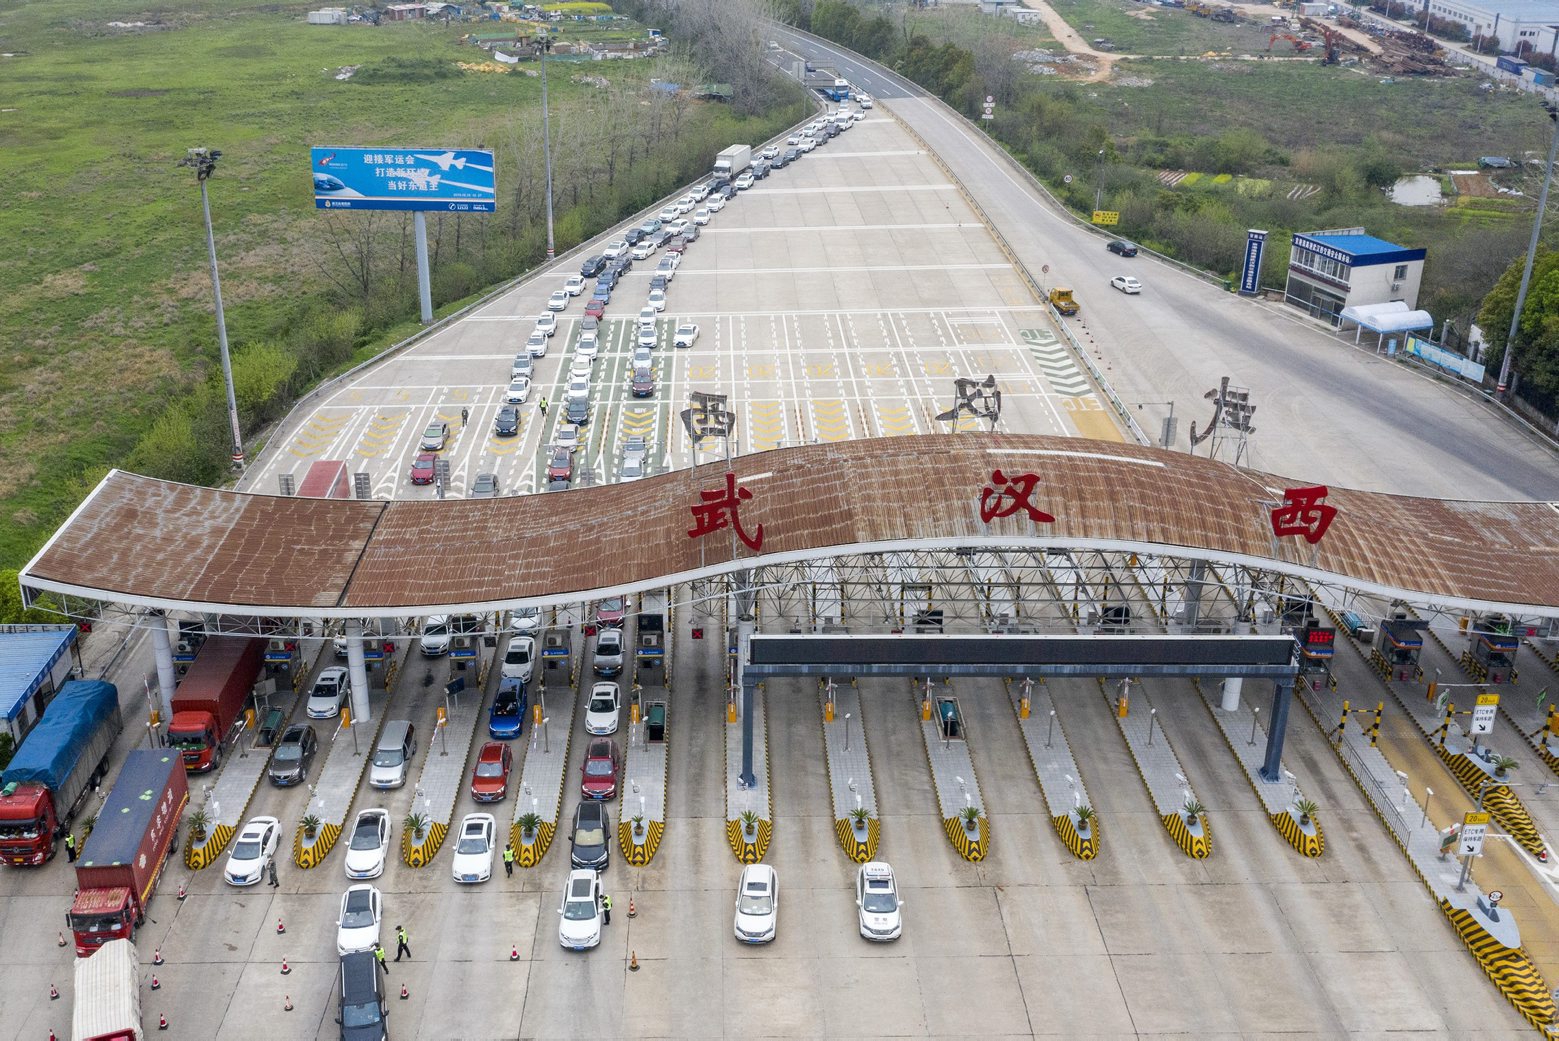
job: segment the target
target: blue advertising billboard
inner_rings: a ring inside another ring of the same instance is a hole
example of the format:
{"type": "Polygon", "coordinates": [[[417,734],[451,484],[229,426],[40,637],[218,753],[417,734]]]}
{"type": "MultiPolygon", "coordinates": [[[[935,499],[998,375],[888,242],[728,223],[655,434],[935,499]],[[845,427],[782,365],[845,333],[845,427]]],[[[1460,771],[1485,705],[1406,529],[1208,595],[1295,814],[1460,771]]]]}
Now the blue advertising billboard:
{"type": "Polygon", "coordinates": [[[493,212],[496,193],[493,152],[487,150],[459,149],[313,148],[311,152],[316,209],[429,210],[456,212],[493,212]]]}
{"type": "Polygon", "coordinates": [[[1241,294],[1252,295],[1259,291],[1259,282],[1265,242],[1268,232],[1264,230],[1249,229],[1242,269],[1239,290],[1241,294]]]}

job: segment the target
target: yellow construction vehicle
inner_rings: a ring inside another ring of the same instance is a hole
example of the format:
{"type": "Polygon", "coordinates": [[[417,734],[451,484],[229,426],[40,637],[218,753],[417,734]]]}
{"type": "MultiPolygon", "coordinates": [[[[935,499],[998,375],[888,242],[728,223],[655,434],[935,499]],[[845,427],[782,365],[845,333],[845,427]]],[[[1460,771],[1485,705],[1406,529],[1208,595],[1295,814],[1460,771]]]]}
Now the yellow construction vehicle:
{"type": "Polygon", "coordinates": [[[1050,290],[1048,296],[1048,301],[1060,314],[1068,316],[1075,315],[1079,310],[1079,306],[1073,297],[1073,293],[1070,288],[1062,287],[1057,287],[1050,290]]]}

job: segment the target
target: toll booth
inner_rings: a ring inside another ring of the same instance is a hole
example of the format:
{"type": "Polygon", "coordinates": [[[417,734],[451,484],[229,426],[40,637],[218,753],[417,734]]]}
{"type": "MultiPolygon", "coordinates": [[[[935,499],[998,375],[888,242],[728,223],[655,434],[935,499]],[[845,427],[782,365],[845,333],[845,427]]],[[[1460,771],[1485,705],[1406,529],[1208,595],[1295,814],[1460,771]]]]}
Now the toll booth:
{"type": "Polygon", "coordinates": [[[1470,634],[1468,650],[1464,651],[1460,661],[1476,681],[1497,684],[1516,679],[1514,664],[1519,647],[1519,638],[1513,634],[1511,620],[1503,615],[1488,615],[1474,619],[1474,631],[1470,634]]]}
{"type": "Polygon", "coordinates": [[[1421,631],[1426,625],[1422,622],[1401,617],[1381,621],[1372,657],[1372,664],[1389,680],[1412,680],[1421,677],[1419,662],[1423,645],[1421,631]]]}
{"type": "Polygon", "coordinates": [[[1367,644],[1372,644],[1377,634],[1376,628],[1368,624],[1362,616],[1352,611],[1342,611],[1338,617],[1345,631],[1354,639],[1367,644]]]}
{"type": "Polygon", "coordinates": [[[667,716],[667,704],[662,701],[648,703],[645,713],[645,736],[647,742],[664,742],[666,738],[667,716]]]}
{"type": "Polygon", "coordinates": [[[956,697],[938,697],[936,701],[936,717],[938,721],[940,734],[944,740],[964,740],[964,734],[961,710],[956,697]]]}
{"type": "Polygon", "coordinates": [[[541,643],[541,655],[543,668],[548,671],[560,669],[572,677],[573,662],[572,657],[572,628],[549,628],[543,632],[541,643]]]}
{"type": "MultiPolygon", "coordinates": [[[[639,670],[662,668],[665,662],[664,619],[660,614],[642,614],[637,618],[635,653],[636,665],[639,670]]],[[[663,677],[658,682],[664,683],[663,677]]]]}
{"type": "Polygon", "coordinates": [[[1333,627],[1318,625],[1312,617],[1304,627],[1293,632],[1299,647],[1299,671],[1301,679],[1312,684],[1313,689],[1319,690],[1323,684],[1335,688],[1335,680],[1331,672],[1331,664],[1334,656],[1336,631],[1333,627]]]}

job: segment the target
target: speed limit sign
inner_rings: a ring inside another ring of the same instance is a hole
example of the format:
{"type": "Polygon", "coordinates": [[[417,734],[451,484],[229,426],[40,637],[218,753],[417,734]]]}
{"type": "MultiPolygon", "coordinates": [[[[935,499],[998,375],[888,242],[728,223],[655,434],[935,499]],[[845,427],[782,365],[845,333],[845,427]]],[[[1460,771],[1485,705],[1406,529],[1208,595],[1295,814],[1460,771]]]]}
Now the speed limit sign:
{"type": "Polygon", "coordinates": [[[1072,183],[1072,175],[1068,174],[1063,176],[1063,182],[1067,184],[1072,183]]]}
{"type": "Polygon", "coordinates": [[[1044,264],[1046,265],[1042,265],[1042,273],[1048,274],[1050,269],[1048,264],[1044,264]]]}

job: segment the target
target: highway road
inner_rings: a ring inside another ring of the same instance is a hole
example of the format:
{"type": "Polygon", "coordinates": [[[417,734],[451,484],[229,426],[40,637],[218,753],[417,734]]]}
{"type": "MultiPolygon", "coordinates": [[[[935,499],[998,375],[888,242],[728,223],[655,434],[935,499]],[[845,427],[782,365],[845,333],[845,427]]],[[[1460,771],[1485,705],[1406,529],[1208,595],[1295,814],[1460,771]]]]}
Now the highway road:
{"type": "MultiPolygon", "coordinates": [[[[1376,354],[1373,344],[1356,347],[1282,305],[1245,299],[1145,255],[1127,261],[1105,250],[1106,236],[1055,210],[1025,174],[988,137],[946,106],[876,63],[795,30],[775,26],[772,33],[790,51],[831,67],[881,100],[926,142],[985,212],[1033,278],[1043,286],[1070,285],[1082,305],[1081,314],[1066,321],[1124,402],[1145,404],[1137,414],[1141,427],[1155,438],[1172,400],[1180,423],[1176,448],[1187,450],[1190,421],[1206,426],[1212,411],[1202,396],[1230,376],[1231,386],[1248,388],[1257,407],[1247,466],[1325,483],[1450,498],[1559,498],[1559,464],[1551,451],[1500,418],[1488,405],[1376,354]],[[1142,296],[1122,297],[1107,285],[1115,274],[1133,274],[1145,284],[1142,296]]],[[[1265,281],[1275,284],[1280,276],[1269,270],[1265,281]]]]}

